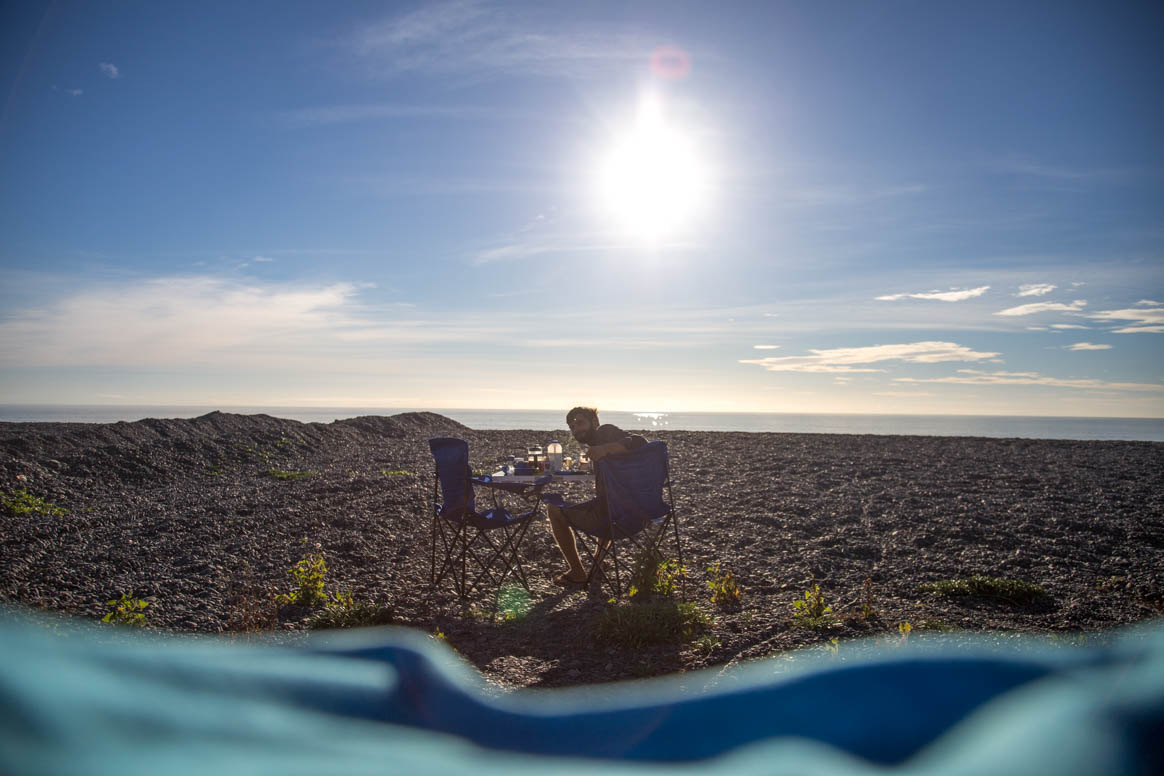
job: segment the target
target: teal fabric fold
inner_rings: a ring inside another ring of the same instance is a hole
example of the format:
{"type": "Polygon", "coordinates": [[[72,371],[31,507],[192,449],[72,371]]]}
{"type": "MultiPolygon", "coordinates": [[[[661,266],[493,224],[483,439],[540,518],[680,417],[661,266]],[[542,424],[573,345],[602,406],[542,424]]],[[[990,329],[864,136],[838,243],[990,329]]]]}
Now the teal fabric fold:
{"type": "Polygon", "coordinates": [[[291,644],[274,636],[247,643],[221,638],[154,634],[32,617],[8,610],[0,618],[0,774],[204,774],[218,767],[230,773],[531,773],[650,772],[751,773],[1164,773],[1164,623],[1156,622],[1109,635],[1095,646],[1063,646],[1033,637],[945,635],[902,643],[852,642],[834,651],[802,651],[726,669],[710,669],[666,678],[567,690],[499,692],[444,646],[413,630],[390,628],[316,634],[291,644]]]}

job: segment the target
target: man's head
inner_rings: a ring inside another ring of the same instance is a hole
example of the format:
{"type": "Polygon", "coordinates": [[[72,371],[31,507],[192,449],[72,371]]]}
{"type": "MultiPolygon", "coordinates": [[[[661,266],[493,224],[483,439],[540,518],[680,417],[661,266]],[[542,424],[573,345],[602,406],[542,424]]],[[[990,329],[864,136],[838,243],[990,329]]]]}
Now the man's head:
{"type": "Polygon", "coordinates": [[[580,443],[589,444],[589,439],[599,425],[598,414],[595,408],[578,406],[572,409],[567,413],[566,420],[572,434],[580,443]]]}

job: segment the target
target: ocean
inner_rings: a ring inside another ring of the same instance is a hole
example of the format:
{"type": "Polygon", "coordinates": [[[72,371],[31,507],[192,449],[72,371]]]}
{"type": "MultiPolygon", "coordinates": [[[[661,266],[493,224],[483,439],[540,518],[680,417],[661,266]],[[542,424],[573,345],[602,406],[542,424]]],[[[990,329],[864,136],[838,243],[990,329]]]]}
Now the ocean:
{"type": "MultiPolygon", "coordinates": [[[[703,431],[948,436],[1046,439],[1164,441],[1164,419],[1009,416],[750,413],[702,412],[638,412],[600,411],[601,419],[629,430],[680,430],[703,431]]],[[[193,418],[215,410],[243,414],[264,414],[306,422],[328,422],[364,415],[390,415],[412,411],[436,412],[477,430],[536,430],[566,432],[563,410],[504,410],[347,407],[231,407],[98,405],[84,406],[48,405],[0,405],[0,421],[108,423],[153,418],[193,418]]]]}

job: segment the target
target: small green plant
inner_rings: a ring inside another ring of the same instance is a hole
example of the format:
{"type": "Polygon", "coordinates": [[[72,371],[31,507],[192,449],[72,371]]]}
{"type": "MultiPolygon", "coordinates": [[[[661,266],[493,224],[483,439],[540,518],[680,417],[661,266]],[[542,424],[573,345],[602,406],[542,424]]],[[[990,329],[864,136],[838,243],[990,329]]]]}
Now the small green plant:
{"type": "Polygon", "coordinates": [[[687,569],[672,559],[666,559],[654,548],[642,548],[636,556],[628,594],[629,598],[657,596],[668,597],[674,594],[677,586],[687,575],[687,569]]]}
{"type": "Polygon", "coordinates": [[[710,624],[710,619],[692,603],[675,601],[667,598],[654,598],[643,601],[619,604],[606,608],[597,621],[595,636],[601,642],[618,646],[634,648],[652,645],[688,641],[705,632],[710,624]]]}
{"type": "Polygon", "coordinates": [[[386,477],[402,477],[413,476],[412,472],[405,470],[381,470],[382,475],[386,477]]]}
{"type": "Polygon", "coordinates": [[[438,626],[430,636],[433,640],[435,642],[442,644],[450,649],[456,655],[460,656],[461,654],[457,648],[451,644],[447,636],[438,626]]]}
{"type": "Polygon", "coordinates": [[[826,604],[825,597],[818,584],[814,583],[811,588],[805,591],[802,598],[793,602],[794,611],[793,616],[794,624],[814,628],[820,628],[829,625],[833,611],[832,607],[826,604]]]}
{"type": "Polygon", "coordinates": [[[864,595],[861,610],[861,617],[867,621],[878,618],[879,614],[874,605],[873,585],[871,577],[867,576],[864,583],[863,589],[864,595]]]}
{"type": "Polygon", "coordinates": [[[967,578],[944,580],[920,585],[919,590],[924,593],[933,593],[950,597],[959,597],[974,596],[994,599],[1022,605],[1029,604],[1046,595],[1045,590],[1040,586],[1020,580],[980,576],[975,575],[967,578]]]}
{"type": "Polygon", "coordinates": [[[722,568],[718,560],[711,566],[707,570],[711,577],[707,584],[711,591],[710,601],[722,609],[732,609],[740,606],[741,600],[741,592],[732,572],[722,568]]]}
{"type": "Polygon", "coordinates": [[[146,623],[145,609],[149,606],[149,602],[136,598],[131,597],[127,594],[123,593],[120,599],[107,601],[107,605],[114,608],[102,618],[102,622],[135,627],[143,627],[146,623]]]}
{"type": "Polygon", "coordinates": [[[312,476],[316,473],[310,470],[302,471],[294,471],[275,469],[273,468],[262,471],[262,475],[281,481],[294,480],[312,476]]]}
{"type": "Polygon", "coordinates": [[[694,645],[698,651],[702,653],[705,658],[709,656],[722,644],[721,640],[710,633],[705,632],[695,639],[694,645]]]}
{"type": "Polygon", "coordinates": [[[25,515],[35,513],[45,515],[66,515],[67,511],[47,501],[41,497],[36,496],[23,489],[17,489],[12,494],[1,497],[4,509],[12,515],[25,515]]]}
{"type": "Polygon", "coordinates": [[[909,636],[912,631],[912,626],[908,621],[898,623],[898,630],[900,637],[900,642],[903,644],[907,643],[909,636]]]}
{"type": "Polygon", "coordinates": [[[294,583],[294,587],[289,593],[276,595],[276,602],[280,604],[293,604],[303,606],[315,606],[328,603],[324,589],[327,567],[323,555],[316,553],[299,560],[288,572],[294,583]]]}

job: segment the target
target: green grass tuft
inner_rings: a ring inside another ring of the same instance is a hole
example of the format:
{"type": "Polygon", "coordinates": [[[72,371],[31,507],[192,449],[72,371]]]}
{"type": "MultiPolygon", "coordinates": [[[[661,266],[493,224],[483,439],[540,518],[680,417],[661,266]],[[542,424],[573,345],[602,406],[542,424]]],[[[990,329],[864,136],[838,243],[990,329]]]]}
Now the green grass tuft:
{"type": "Polygon", "coordinates": [[[354,628],[390,624],[393,620],[392,610],[388,607],[356,601],[350,593],[341,592],[336,594],[333,602],[329,602],[326,606],[314,612],[310,617],[307,624],[310,629],[331,629],[354,628]]]}
{"type": "Polygon", "coordinates": [[[645,601],[616,604],[604,610],[596,625],[596,638],[600,642],[617,646],[632,648],[689,641],[706,632],[710,625],[710,618],[692,603],[677,601],[665,598],[652,598],[645,601]]]}
{"type": "Polygon", "coordinates": [[[17,489],[10,495],[0,496],[0,502],[8,513],[15,515],[25,515],[34,513],[46,515],[66,515],[67,511],[23,489],[17,489]]]}
{"type": "Polygon", "coordinates": [[[1016,604],[1029,604],[1045,596],[1046,592],[1043,588],[1032,583],[1014,579],[979,576],[966,577],[968,578],[944,580],[921,585],[918,590],[923,593],[932,593],[950,597],[961,597],[974,596],[994,599],[1016,604]]]}
{"type": "Polygon", "coordinates": [[[310,470],[302,471],[293,471],[274,469],[267,469],[260,473],[263,475],[278,480],[285,481],[298,479],[312,476],[316,473],[310,470]]]}

